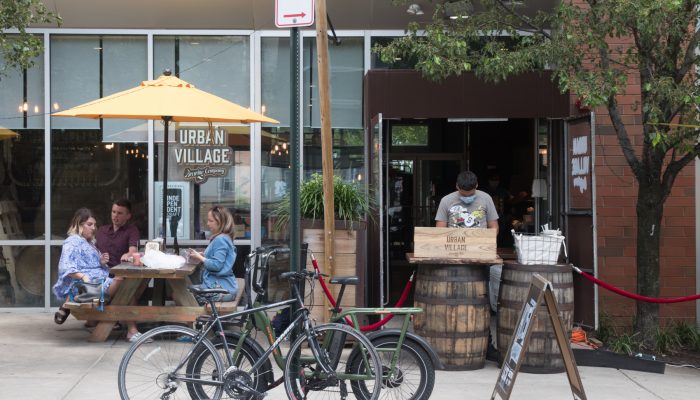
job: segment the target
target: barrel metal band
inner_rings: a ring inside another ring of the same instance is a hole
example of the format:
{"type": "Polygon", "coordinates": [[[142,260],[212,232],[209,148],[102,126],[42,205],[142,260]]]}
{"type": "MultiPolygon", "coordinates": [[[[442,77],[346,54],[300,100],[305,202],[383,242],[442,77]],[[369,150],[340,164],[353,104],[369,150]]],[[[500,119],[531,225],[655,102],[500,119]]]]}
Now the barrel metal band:
{"type": "Polygon", "coordinates": [[[423,281],[451,282],[458,282],[472,284],[470,283],[485,284],[486,282],[485,276],[483,279],[473,280],[465,280],[465,276],[441,276],[425,275],[419,274],[417,280],[418,282],[423,281]]]}
{"type": "Polygon", "coordinates": [[[486,305],[490,304],[488,299],[485,294],[480,298],[464,298],[454,299],[444,298],[426,297],[417,295],[414,298],[415,301],[424,303],[428,304],[443,305],[486,305]]]}
{"type": "MultiPolygon", "coordinates": [[[[501,286],[527,287],[529,288],[531,284],[531,281],[524,282],[518,281],[514,281],[507,279],[502,279],[501,286]]],[[[552,283],[553,289],[564,289],[573,288],[573,282],[568,282],[564,283],[552,283]]]]}
{"type": "MultiPolygon", "coordinates": [[[[519,310],[522,308],[523,302],[503,300],[499,300],[499,305],[503,306],[509,309],[515,310],[519,310]]],[[[557,306],[560,311],[574,311],[574,303],[559,303],[558,301],[557,306]]],[[[541,303],[540,308],[546,309],[546,305],[542,304],[541,303]]]]}
{"type": "Polygon", "coordinates": [[[423,337],[438,338],[477,338],[488,337],[489,329],[489,327],[482,331],[462,332],[450,332],[440,331],[424,330],[420,330],[419,334],[423,337]]]}

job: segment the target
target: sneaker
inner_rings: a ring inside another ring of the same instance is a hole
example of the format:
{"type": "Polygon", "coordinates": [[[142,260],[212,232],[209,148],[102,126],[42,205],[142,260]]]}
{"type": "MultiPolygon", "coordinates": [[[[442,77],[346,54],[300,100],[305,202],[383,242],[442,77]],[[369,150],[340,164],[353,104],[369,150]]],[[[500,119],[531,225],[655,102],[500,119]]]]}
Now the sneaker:
{"type": "Polygon", "coordinates": [[[192,337],[187,335],[180,335],[176,340],[176,342],[185,343],[192,343],[194,342],[192,337]]]}
{"type": "MultiPolygon", "coordinates": [[[[139,340],[143,334],[139,332],[138,332],[129,337],[127,334],[127,341],[130,341],[128,342],[133,343],[139,340]]],[[[151,343],[154,341],[151,339],[149,339],[144,342],[146,343],[151,343]]]]}

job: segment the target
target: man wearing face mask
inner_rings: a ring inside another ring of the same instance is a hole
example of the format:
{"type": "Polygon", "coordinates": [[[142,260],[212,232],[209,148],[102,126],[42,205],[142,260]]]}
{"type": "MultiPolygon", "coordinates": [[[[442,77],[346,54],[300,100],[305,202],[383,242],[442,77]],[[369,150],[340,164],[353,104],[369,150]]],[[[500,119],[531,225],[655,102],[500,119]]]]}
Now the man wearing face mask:
{"type": "Polygon", "coordinates": [[[486,228],[498,230],[498,214],[491,196],[483,191],[477,190],[478,182],[476,175],[470,171],[463,171],[458,175],[456,185],[456,191],[445,196],[441,200],[435,217],[436,227],[486,228]]]}
{"type": "MultiPolygon", "coordinates": [[[[466,228],[486,228],[498,230],[498,214],[491,196],[487,193],[477,190],[478,182],[476,175],[470,171],[463,171],[457,176],[456,191],[445,196],[440,202],[435,218],[437,227],[466,228]]],[[[492,336],[489,331],[486,359],[498,362],[499,354],[492,342],[492,336]]],[[[490,289],[494,294],[498,290],[490,289]]]]}

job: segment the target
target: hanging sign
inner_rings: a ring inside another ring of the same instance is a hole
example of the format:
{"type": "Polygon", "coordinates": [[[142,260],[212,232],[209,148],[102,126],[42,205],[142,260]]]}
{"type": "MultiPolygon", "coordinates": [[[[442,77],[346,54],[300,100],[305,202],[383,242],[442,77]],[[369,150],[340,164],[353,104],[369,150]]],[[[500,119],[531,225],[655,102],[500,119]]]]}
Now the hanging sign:
{"type": "Polygon", "coordinates": [[[593,165],[592,150],[591,124],[589,116],[568,121],[569,135],[567,157],[569,164],[568,173],[569,171],[569,206],[570,210],[578,210],[583,211],[592,209],[592,169],[593,165]]]}
{"type": "Polygon", "coordinates": [[[535,318],[537,318],[537,309],[544,299],[555,335],[564,363],[570,387],[575,399],[587,400],[577,367],[558,308],[551,283],[538,274],[534,274],[531,282],[529,291],[522,308],[507,351],[493,392],[490,399],[494,400],[498,394],[504,400],[509,399],[514,385],[515,380],[529,343],[535,318]]]}
{"type": "Polygon", "coordinates": [[[232,162],[232,150],[228,145],[228,132],[222,128],[211,131],[207,128],[181,128],[176,131],[176,141],[181,147],[174,149],[176,163],[184,167],[184,179],[199,184],[206,182],[209,177],[222,177],[228,175],[228,170],[232,162]]]}
{"type": "Polygon", "coordinates": [[[275,25],[280,28],[307,26],[313,25],[314,21],[314,0],[275,0],[275,25]]]}

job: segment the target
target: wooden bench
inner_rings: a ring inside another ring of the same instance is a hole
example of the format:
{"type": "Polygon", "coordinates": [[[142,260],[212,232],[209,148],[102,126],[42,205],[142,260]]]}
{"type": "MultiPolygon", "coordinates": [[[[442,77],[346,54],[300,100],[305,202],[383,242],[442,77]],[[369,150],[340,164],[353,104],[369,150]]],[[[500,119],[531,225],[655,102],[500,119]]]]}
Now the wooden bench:
{"type": "MultiPolygon", "coordinates": [[[[234,300],[226,302],[217,302],[216,305],[217,309],[220,314],[225,314],[232,313],[236,311],[239,303],[245,291],[245,282],[243,278],[236,278],[237,283],[238,287],[238,291],[234,300]]],[[[209,305],[206,305],[206,312],[207,314],[211,313],[211,309],[209,305]]]]}
{"type": "MultiPolygon", "coordinates": [[[[105,305],[103,312],[98,310],[99,302],[96,300],[91,303],[64,302],[64,307],[71,310],[71,314],[78,320],[119,321],[128,321],[145,322],[149,321],[190,322],[194,321],[199,316],[205,314],[209,314],[211,311],[209,306],[149,306],[109,305],[105,305]]],[[[244,280],[241,278],[236,278],[239,290],[234,300],[226,302],[217,302],[217,309],[222,314],[231,313],[236,311],[245,291],[244,280]]]]}

